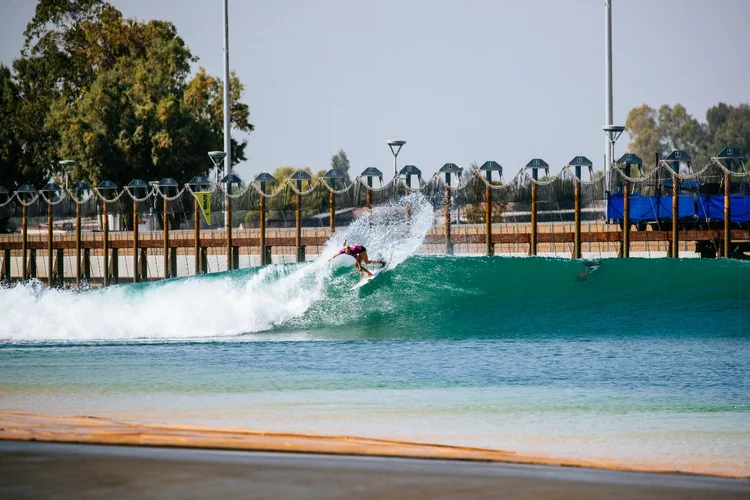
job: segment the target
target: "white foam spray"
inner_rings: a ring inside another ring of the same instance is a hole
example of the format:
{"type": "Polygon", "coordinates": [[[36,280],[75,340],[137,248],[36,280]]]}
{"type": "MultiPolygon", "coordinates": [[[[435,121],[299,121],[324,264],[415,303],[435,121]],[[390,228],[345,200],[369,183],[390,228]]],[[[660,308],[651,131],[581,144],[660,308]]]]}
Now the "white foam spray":
{"type": "MultiPolygon", "coordinates": [[[[251,273],[246,270],[165,281],[151,284],[123,285],[83,292],[45,288],[37,281],[0,289],[0,341],[97,340],[214,338],[266,331],[303,316],[312,304],[325,298],[327,290],[334,278],[329,260],[346,241],[350,244],[360,244],[367,247],[370,259],[385,259],[393,269],[417,250],[435,220],[431,205],[419,194],[412,194],[389,205],[376,207],[333,235],[316,261],[301,264],[271,265],[251,273]],[[409,215],[408,224],[406,218],[407,207],[409,215]]],[[[353,264],[353,259],[342,256],[333,261],[334,265],[353,264]]]]}

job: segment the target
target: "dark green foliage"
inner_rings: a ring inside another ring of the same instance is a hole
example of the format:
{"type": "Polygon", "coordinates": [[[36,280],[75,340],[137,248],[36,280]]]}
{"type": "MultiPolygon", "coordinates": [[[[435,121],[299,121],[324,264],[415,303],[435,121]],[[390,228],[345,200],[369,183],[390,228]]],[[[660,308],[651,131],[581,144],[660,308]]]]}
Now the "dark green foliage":
{"type": "Polygon", "coordinates": [[[721,103],[709,109],[706,115],[706,123],[701,123],[686,112],[685,108],[679,103],[672,107],[663,104],[657,111],[645,104],[630,111],[626,123],[626,128],[631,139],[627,149],[643,158],[645,170],[653,169],[655,153],[659,153],[659,157],[663,158],[673,150],[684,150],[692,156],[694,166],[699,168],[705,165],[725,147],[740,148],[746,155],[750,150],[750,105],[744,104],[733,106],[721,103]]]}
{"type": "MultiPolygon", "coordinates": [[[[99,0],[41,0],[25,32],[26,39],[20,58],[14,61],[14,100],[3,99],[3,113],[12,113],[12,132],[19,144],[25,145],[22,160],[9,160],[14,178],[37,181],[56,171],[59,159],[70,159],[78,162],[71,173],[73,178],[95,183],[107,178],[122,186],[133,178],[156,179],[167,177],[185,179],[207,173],[212,165],[206,156],[207,151],[220,148],[223,143],[223,109],[222,82],[210,76],[201,68],[191,77],[191,64],[196,60],[171,23],[163,21],[143,22],[124,18],[115,7],[99,0]]],[[[232,126],[244,132],[251,132],[248,105],[239,102],[244,87],[233,74],[230,83],[232,126]]],[[[233,163],[244,161],[246,142],[232,139],[233,163]]]]}
{"type": "Polygon", "coordinates": [[[331,158],[331,168],[336,169],[343,173],[346,176],[343,180],[346,185],[351,184],[350,171],[350,165],[349,160],[346,154],[342,148],[331,158]]]}

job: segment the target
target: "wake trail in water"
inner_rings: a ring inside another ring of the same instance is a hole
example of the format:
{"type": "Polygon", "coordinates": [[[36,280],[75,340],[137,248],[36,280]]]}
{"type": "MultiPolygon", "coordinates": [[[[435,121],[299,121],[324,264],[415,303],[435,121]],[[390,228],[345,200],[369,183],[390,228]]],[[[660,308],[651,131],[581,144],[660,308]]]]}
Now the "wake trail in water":
{"type": "Polygon", "coordinates": [[[0,341],[89,340],[212,338],[266,331],[303,317],[310,307],[325,299],[330,288],[349,287],[356,273],[335,272],[334,268],[355,263],[351,257],[341,256],[329,264],[328,259],[346,242],[367,246],[370,259],[387,260],[389,269],[395,268],[418,250],[434,221],[432,206],[420,195],[416,193],[387,205],[376,207],[333,235],[316,261],[298,264],[279,265],[176,279],[147,284],[122,285],[84,292],[46,288],[37,281],[0,288],[0,341]]]}

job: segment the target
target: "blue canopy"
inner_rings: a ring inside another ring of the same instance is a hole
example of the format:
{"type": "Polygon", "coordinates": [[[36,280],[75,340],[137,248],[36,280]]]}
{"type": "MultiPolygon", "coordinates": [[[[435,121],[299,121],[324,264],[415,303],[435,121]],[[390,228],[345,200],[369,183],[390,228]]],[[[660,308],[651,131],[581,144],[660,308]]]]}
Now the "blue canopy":
{"type": "MultiPolygon", "coordinates": [[[[672,219],[672,196],[642,196],[637,193],[630,195],[630,208],[629,221],[634,223],[659,220],[672,219]]],[[[610,195],[607,201],[607,219],[623,220],[624,197],[622,193],[616,193],[610,195]]],[[[679,195],[679,200],[678,219],[694,218],[696,214],[695,197],[692,195],[679,195]]]]}

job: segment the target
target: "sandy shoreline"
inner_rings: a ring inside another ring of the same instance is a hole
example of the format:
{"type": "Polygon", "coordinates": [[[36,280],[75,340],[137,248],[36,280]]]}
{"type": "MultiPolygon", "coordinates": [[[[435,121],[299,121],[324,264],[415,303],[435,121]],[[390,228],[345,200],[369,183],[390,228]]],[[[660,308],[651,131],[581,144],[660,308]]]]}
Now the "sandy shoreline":
{"type": "Polygon", "coordinates": [[[241,429],[215,428],[195,425],[147,423],[90,416],[78,416],[70,417],[0,412],[0,440],[153,447],[163,447],[268,452],[432,459],[571,467],[633,472],[693,474],[731,478],[750,479],[750,477],[730,471],[700,470],[678,470],[668,464],[638,464],[596,460],[576,460],[519,454],[512,451],[432,444],[349,436],[332,436],[274,433],[241,429]]]}

